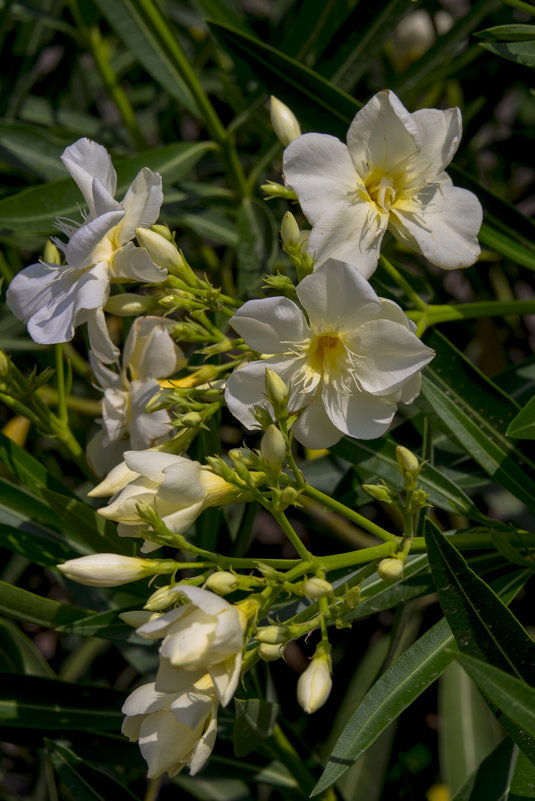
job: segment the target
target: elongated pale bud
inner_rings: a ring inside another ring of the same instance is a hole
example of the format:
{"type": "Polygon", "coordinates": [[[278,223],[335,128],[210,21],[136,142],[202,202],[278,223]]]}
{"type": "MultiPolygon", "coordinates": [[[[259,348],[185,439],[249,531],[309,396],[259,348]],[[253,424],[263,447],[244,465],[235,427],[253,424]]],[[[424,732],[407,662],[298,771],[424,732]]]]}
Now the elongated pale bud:
{"type": "Polygon", "coordinates": [[[406,480],[408,479],[413,486],[421,469],[420,463],[417,457],[409,450],[403,446],[396,446],[396,457],[401,475],[406,480]]]}
{"type": "Polygon", "coordinates": [[[159,234],[169,241],[169,242],[174,243],[173,235],[169,228],[166,224],[156,224],[150,227],[152,231],[159,234]]]}
{"type": "Polygon", "coordinates": [[[222,596],[232,592],[238,587],[239,581],[235,575],[227,571],[218,571],[209,576],[205,583],[204,587],[222,596]]]}
{"type": "Polygon", "coordinates": [[[276,426],[272,424],[268,427],[261,440],[260,448],[263,460],[267,467],[273,470],[280,470],[284,461],[287,447],[285,438],[281,432],[276,426]]]}
{"type": "Polygon", "coordinates": [[[318,577],[314,577],[307,580],[304,585],[304,592],[305,596],[311,599],[315,599],[327,596],[328,595],[333,592],[333,588],[330,582],[318,577]]]}
{"type": "Polygon", "coordinates": [[[285,649],[285,643],[277,644],[273,644],[261,643],[258,649],[258,653],[261,658],[267,662],[274,661],[282,657],[284,653],[285,649]]]}
{"type": "Polygon", "coordinates": [[[296,247],[300,247],[301,243],[301,232],[295,218],[291,212],[286,212],[283,218],[280,231],[283,244],[287,248],[296,247]]]}
{"type": "Polygon", "coordinates": [[[287,386],[283,379],[274,371],[270,368],[266,368],[265,375],[265,385],[267,398],[271,403],[277,416],[285,414],[289,395],[289,391],[287,386]]]}
{"type": "Polygon", "coordinates": [[[305,711],[310,714],[318,710],[327,700],[331,691],[332,686],[331,669],[331,662],[329,654],[321,654],[320,656],[314,657],[307,668],[301,675],[298,681],[297,690],[297,694],[298,702],[305,711]]]}
{"type": "Polygon", "coordinates": [[[381,560],[377,569],[381,579],[388,582],[395,581],[403,578],[404,570],[404,564],[400,559],[390,558],[381,560]]]}
{"type": "Polygon", "coordinates": [[[258,628],[255,635],[255,636],[258,641],[262,643],[272,644],[278,644],[285,643],[290,637],[290,631],[288,627],[283,625],[275,625],[258,628]]]}
{"type": "Polygon", "coordinates": [[[154,309],[157,305],[157,301],[153,298],[146,296],[141,296],[134,293],[122,293],[109,298],[104,308],[109,313],[119,316],[131,316],[142,315],[154,309]]]}
{"type": "Polygon", "coordinates": [[[147,560],[115,554],[103,553],[99,554],[93,554],[74,559],[57,566],[60,571],[68,578],[88,586],[113,587],[131,582],[159,572],[161,563],[159,560],[147,560]]]}
{"type": "Polygon", "coordinates": [[[275,133],[280,142],[285,147],[295,139],[301,135],[301,129],[296,117],[288,107],[274,96],[270,97],[270,116],[272,125],[275,133]]]}
{"type": "Polygon", "coordinates": [[[176,603],[176,594],[173,590],[174,585],[167,585],[160,588],[151,595],[144,606],[144,609],[154,612],[166,609],[172,604],[176,603]]]}
{"type": "Polygon", "coordinates": [[[197,285],[198,281],[196,275],[186,261],[182,253],[177,249],[176,245],[160,234],[151,229],[139,228],[136,231],[136,236],[141,246],[147,250],[152,261],[157,265],[168,270],[172,274],[183,279],[188,285],[197,285]]]}
{"type": "Polygon", "coordinates": [[[373,498],[378,501],[386,503],[391,503],[398,499],[396,493],[391,490],[386,484],[363,484],[362,487],[365,492],[373,498]]]}

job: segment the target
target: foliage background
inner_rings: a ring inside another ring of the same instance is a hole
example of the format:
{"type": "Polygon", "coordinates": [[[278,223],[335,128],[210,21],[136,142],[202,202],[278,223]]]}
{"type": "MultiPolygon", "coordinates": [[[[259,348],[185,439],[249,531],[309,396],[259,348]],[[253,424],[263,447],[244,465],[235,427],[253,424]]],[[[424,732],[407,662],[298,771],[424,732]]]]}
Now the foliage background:
{"type": "MultiPolygon", "coordinates": [[[[291,107],[305,129],[343,136],[358,106],[381,88],[393,89],[408,108],[461,106],[465,133],[451,173],[455,183],[477,192],[485,210],[482,259],[467,271],[442,272],[390,240],[385,251],[418,296],[433,304],[500,302],[476,319],[446,321],[427,331],[425,341],[437,350],[420,400],[398,420],[391,438],[367,443],[343,441],[327,455],[302,463],[309,481],[388,528],[397,525],[359,489],[364,480],[396,480],[392,443],[402,443],[433,460],[422,476],[435,506],[433,519],[442,530],[481,529],[487,549],[474,564],[488,581],[530,567],[515,530],[533,528],[535,476],[524,431],[518,441],[506,437],[507,426],[533,394],[535,376],[532,272],[535,266],[533,135],[532,51],[509,45],[504,49],[474,34],[492,26],[530,21],[520,3],[479,0],[473,3],[335,0],[221,2],[217,0],[153,3],[148,0],[4,2],[1,7],[0,159],[4,176],[0,192],[0,268],[6,281],[41,254],[56,215],[75,214],[78,196],[58,159],[65,146],[84,135],[103,143],[114,156],[123,185],[144,164],[163,173],[165,196],[162,218],[171,225],[189,261],[230,293],[254,296],[266,271],[289,267],[276,241],[286,202],[264,201],[258,187],[268,179],[279,181],[282,150],[270,128],[267,98],[273,93],[291,107]],[[417,9],[451,14],[452,27],[423,50],[403,53],[398,24],[417,9]],[[487,517],[509,525],[505,539],[487,517]]],[[[334,689],[328,705],[309,719],[299,711],[294,683],[315,643],[292,645],[285,664],[262,665],[245,681],[249,695],[280,706],[278,730],[256,734],[256,751],[249,753],[242,740],[254,741],[249,727],[233,747],[231,711],[224,711],[216,752],[203,776],[147,785],[139,750],[119,736],[121,695],[155,667],[156,656],[118,622],[115,610],[141,603],[136,587],[99,591],[66,582],[52,566],[70,556],[117,545],[113,531],[83,502],[89,483],[51,439],[20,423],[6,406],[0,421],[27,452],[1,438],[2,499],[0,541],[3,546],[0,637],[3,678],[1,788],[5,799],[173,798],[222,799],[306,798],[346,720],[378,676],[443,616],[428,569],[390,590],[352,628],[333,633],[334,689]],[[80,683],[95,688],[86,696],[75,691],[80,683]]],[[[455,662],[389,727],[384,719],[380,736],[332,790],[345,800],[493,798],[497,783],[468,795],[455,795],[484,757],[498,746],[491,763],[505,775],[514,757],[500,743],[503,733],[464,671],[455,662]]],[[[266,514],[229,517],[209,509],[198,521],[194,537],[203,546],[237,553],[249,545],[257,555],[292,556],[282,534],[266,514]]],[[[364,533],[311,501],[291,516],[304,541],[318,554],[368,543],[364,533]]],[[[84,445],[98,411],[98,393],[91,387],[81,333],[65,351],[72,365],[72,394],[80,400],[69,416],[74,435],[84,445]]],[[[0,320],[0,343],[25,371],[55,366],[52,351],[30,342],[22,325],[4,308],[0,320]]],[[[197,458],[238,443],[242,435],[230,418],[223,417],[220,442],[215,429],[199,438],[191,455],[197,458]]],[[[411,309],[411,298],[389,274],[379,270],[372,282],[377,291],[411,309]]],[[[502,798],[535,798],[533,770],[523,765],[527,779],[502,798]]],[[[529,625],[532,602],[524,588],[511,607],[518,619],[529,625]]],[[[54,405],[54,380],[41,396],[54,405]]],[[[118,338],[125,321],[113,320],[118,338]]]]}

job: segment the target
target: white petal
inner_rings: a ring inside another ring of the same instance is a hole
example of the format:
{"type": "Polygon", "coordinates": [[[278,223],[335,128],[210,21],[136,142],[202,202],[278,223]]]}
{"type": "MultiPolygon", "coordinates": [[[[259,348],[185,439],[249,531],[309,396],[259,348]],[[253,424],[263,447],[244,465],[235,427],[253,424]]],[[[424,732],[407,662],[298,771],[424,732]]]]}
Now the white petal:
{"type": "Polygon", "coordinates": [[[169,329],[174,325],[173,321],[154,316],[146,316],[135,320],[128,335],[123,352],[123,366],[129,368],[132,379],[156,378],[161,379],[166,378],[181,369],[187,363],[183,352],[175,343],[169,333],[169,329]]]}
{"type": "Polygon", "coordinates": [[[422,161],[427,161],[429,165],[429,171],[424,174],[430,178],[439,174],[451,161],[459,145],[462,133],[462,119],[460,110],[456,107],[445,110],[429,109],[421,109],[411,114],[411,118],[418,128],[422,161]]]}
{"type": "Polygon", "coordinates": [[[97,178],[113,197],[116,187],[116,174],[109,155],[104,147],[86,138],[82,138],[65,149],[61,157],[63,163],[82,192],[92,215],[95,213],[92,190],[94,178],[97,178]]]}
{"type": "Polygon", "coordinates": [[[239,682],[242,660],[241,650],[226,660],[215,665],[210,668],[210,675],[214,684],[218,698],[222,706],[226,706],[232,698],[239,682]]]}
{"type": "Polygon", "coordinates": [[[333,136],[315,133],[308,133],[297,138],[284,150],[283,170],[285,181],[297,193],[302,209],[309,221],[313,224],[334,204],[347,201],[356,190],[357,178],[347,147],[340,140],[333,136]]]}
{"type": "MultiPolygon", "coordinates": [[[[254,404],[270,406],[265,398],[265,371],[268,366],[280,375],[282,371],[278,369],[276,364],[270,360],[258,360],[250,363],[232,373],[227,380],[225,391],[225,400],[230,411],[246,428],[251,429],[258,428],[258,424],[252,414],[254,404]]],[[[287,358],[279,360],[279,364],[290,370],[297,360],[291,356],[287,358]]]]}
{"type": "Polygon", "coordinates": [[[201,481],[201,467],[198,462],[183,458],[163,468],[164,474],[158,492],[158,497],[162,502],[167,503],[174,509],[184,508],[196,503],[204,501],[206,490],[201,481]]]}
{"type": "Polygon", "coordinates": [[[331,421],[327,415],[321,395],[318,395],[306,408],[302,413],[293,428],[296,439],[306,447],[316,449],[329,447],[340,440],[342,433],[331,421]]]}
{"type": "MultiPolygon", "coordinates": [[[[104,475],[111,470],[122,466],[121,463],[123,452],[130,445],[128,436],[112,441],[105,430],[99,430],[89,441],[86,448],[86,455],[89,463],[94,473],[99,477],[104,475]]],[[[113,490],[104,494],[111,494],[117,490],[113,490]]],[[[88,495],[96,494],[91,491],[88,495]]],[[[133,477],[138,476],[135,473],[133,477]]]]}
{"type": "Polygon", "coordinates": [[[122,209],[117,211],[109,211],[86,223],[76,230],[67,244],[65,250],[65,257],[67,262],[70,266],[81,267],[88,267],[95,263],[98,259],[94,254],[96,248],[110,230],[116,226],[124,216],[122,209]]]}
{"type": "Polygon", "coordinates": [[[97,217],[111,211],[121,211],[121,206],[114,198],[112,194],[103,185],[97,177],[93,179],[92,189],[94,208],[94,216],[97,217]]]}
{"type": "Polygon", "coordinates": [[[96,357],[94,353],[90,350],[89,355],[89,360],[92,372],[96,379],[99,388],[104,389],[110,388],[119,389],[123,389],[123,383],[119,374],[104,366],[96,357]]]}
{"type": "Polygon", "coordinates": [[[387,226],[388,216],[378,213],[374,206],[363,199],[355,198],[352,203],[346,202],[333,204],[314,226],[308,239],[307,252],[315,258],[316,266],[320,266],[329,258],[352,264],[366,279],[372,275],[377,266],[382,239],[387,226]]]}
{"type": "Polygon", "coordinates": [[[113,259],[113,272],[114,278],[128,279],[134,281],[150,282],[150,283],[164,281],[167,275],[167,270],[157,267],[152,261],[146,248],[137,247],[131,242],[129,242],[114,252],[113,259]]]}
{"type": "Polygon", "coordinates": [[[174,697],[172,694],[159,692],[156,691],[154,682],[142,685],[133,691],[127,698],[121,710],[127,716],[142,715],[168,708],[174,697]]]}
{"type": "Polygon", "coordinates": [[[420,394],[422,378],[421,373],[418,373],[408,382],[404,385],[401,392],[400,401],[407,405],[413,402],[418,395],[420,394]]]}
{"type": "Polygon", "coordinates": [[[188,624],[187,629],[180,630],[168,635],[164,640],[160,648],[160,655],[170,660],[172,666],[196,670],[202,669],[206,670],[210,664],[209,651],[214,624],[210,618],[203,615],[207,619],[203,620],[198,619],[192,620],[188,617],[188,624]]]}
{"type": "Polygon", "coordinates": [[[191,465],[191,460],[186,457],[160,451],[152,450],[147,450],[143,451],[127,451],[124,455],[127,467],[154,482],[159,483],[164,479],[165,475],[164,470],[172,465],[186,463],[191,465]]]}
{"type": "Polygon", "coordinates": [[[128,429],[128,410],[129,404],[128,393],[123,390],[118,390],[113,388],[109,388],[105,391],[102,403],[102,417],[103,425],[110,440],[117,440],[127,435],[128,429]]]}
{"type": "Polygon", "coordinates": [[[148,769],[148,778],[154,778],[166,772],[171,776],[176,774],[183,766],[191,753],[196,737],[192,731],[177,723],[172,713],[165,710],[149,714],[140,726],[139,746],[143,757],[147,763],[148,769]]]}
{"type": "Polygon", "coordinates": [[[107,506],[100,508],[98,512],[101,516],[110,519],[132,524],[141,522],[137,510],[137,503],[151,504],[154,498],[154,490],[145,486],[137,480],[129,484],[115,496],[113,496],[107,506]]]}
{"type": "Polygon", "coordinates": [[[184,606],[180,606],[172,609],[145,622],[137,629],[137,633],[141,636],[150,639],[158,639],[166,636],[171,626],[179,620],[190,615],[191,608],[184,606]]]}
{"type": "Polygon", "coordinates": [[[210,713],[213,706],[213,700],[211,696],[205,693],[200,693],[192,689],[189,691],[180,693],[172,702],[170,708],[178,722],[194,730],[198,730],[203,728],[204,724],[210,713]]]}
{"type": "Polygon", "coordinates": [[[159,691],[176,693],[191,690],[194,683],[207,673],[205,667],[197,671],[181,669],[173,666],[169,660],[160,656],[158,672],[157,671],[155,686],[159,691]]]}
{"type": "Polygon", "coordinates": [[[389,320],[372,320],[359,328],[350,344],[351,349],[361,356],[357,368],[358,378],[364,391],[376,395],[384,395],[391,394],[402,386],[431,361],[435,354],[433,350],[427,347],[411,332],[407,328],[389,320]]]}
{"type": "Polygon", "coordinates": [[[482,221],[482,207],[476,196],[467,190],[442,184],[427,187],[418,194],[419,206],[413,211],[400,211],[395,208],[391,214],[389,226],[397,237],[416,249],[434,264],[445,269],[453,269],[470,266],[476,261],[480,253],[480,249],[477,237],[482,221]]]}
{"type": "Polygon", "coordinates": [[[390,299],[380,298],[381,309],[377,318],[378,319],[390,320],[401,325],[411,332],[416,330],[416,324],[408,318],[399,305],[390,299]]]}
{"type": "Polygon", "coordinates": [[[155,379],[150,378],[142,381],[132,381],[130,385],[130,440],[132,449],[139,450],[147,448],[155,444],[157,440],[167,436],[173,429],[169,415],[166,410],[159,410],[152,413],[145,413],[145,408],[150,399],[160,390],[160,386],[155,379]]]}
{"type": "Polygon", "coordinates": [[[104,497],[114,495],[124,488],[127,484],[139,477],[139,473],[129,469],[124,461],[111,470],[105,479],[88,492],[88,497],[104,497]]]}
{"type": "Polygon", "coordinates": [[[295,303],[285,297],[274,297],[247,301],[230,320],[230,324],[252,349],[261,353],[271,354],[284,353],[287,349],[287,343],[302,340],[308,336],[308,330],[304,316],[295,303]]]}
{"type": "Polygon", "coordinates": [[[214,713],[206,730],[197,744],[194,746],[191,758],[189,762],[190,771],[190,775],[195,775],[204,765],[212,752],[215,742],[217,734],[217,719],[214,713]]]}
{"type": "Polygon", "coordinates": [[[20,320],[26,323],[36,312],[51,304],[57,295],[65,292],[66,288],[78,281],[81,274],[80,271],[71,268],[39,262],[29,266],[14,276],[9,285],[6,295],[7,304],[15,316],[20,320]]]}
{"type": "Polygon", "coordinates": [[[303,279],[297,287],[297,294],[308,315],[313,333],[320,333],[331,330],[335,332],[350,332],[363,323],[377,316],[380,310],[380,301],[369,283],[349,264],[330,259],[322,267],[303,279]]]}
{"type": "Polygon", "coordinates": [[[191,527],[204,508],[204,500],[202,500],[175,511],[177,504],[170,503],[167,499],[163,503],[159,497],[156,500],[156,507],[161,518],[169,530],[176,534],[183,534],[191,527]]]}
{"type": "Polygon", "coordinates": [[[148,168],[144,167],[139,172],[130,186],[121,204],[126,213],[123,221],[120,226],[118,234],[118,241],[121,245],[134,238],[136,228],[149,228],[157,221],[163,199],[162,178],[158,173],[154,173],[148,168]]]}
{"type": "Polygon", "coordinates": [[[110,337],[106,323],[104,312],[102,307],[105,303],[109,288],[106,284],[106,295],[100,308],[94,308],[86,315],[88,326],[88,335],[91,347],[96,357],[104,363],[110,363],[116,360],[120,356],[120,351],[113,343],[110,337]]]}
{"type": "Polygon", "coordinates": [[[350,396],[338,394],[329,387],[324,387],[323,398],[327,413],[333,424],[343,433],[359,439],[375,439],[386,432],[396,411],[396,403],[387,398],[377,397],[364,392],[355,393],[350,396]]]}
{"type": "Polygon", "coordinates": [[[196,586],[184,585],[177,585],[172,589],[176,592],[188,598],[190,602],[209,615],[217,615],[226,610],[234,608],[229,604],[230,603],[214,593],[196,586]]]}
{"type": "Polygon", "coordinates": [[[365,179],[372,169],[378,168],[384,173],[390,173],[398,167],[408,158],[417,154],[420,147],[419,130],[411,115],[394,93],[389,90],[379,92],[357,113],[348,130],[347,141],[349,152],[355,168],[360,177],[365,179]]]}
{"type": "Polygon", "coordinates": [[[223,657],[227,657],[238,651],[241,652],[243,645],[243,636],[239,613],[235,607],[230,605],[218,614],[214,637],[211,647],[211,651],[216,651],[223,657]]]}

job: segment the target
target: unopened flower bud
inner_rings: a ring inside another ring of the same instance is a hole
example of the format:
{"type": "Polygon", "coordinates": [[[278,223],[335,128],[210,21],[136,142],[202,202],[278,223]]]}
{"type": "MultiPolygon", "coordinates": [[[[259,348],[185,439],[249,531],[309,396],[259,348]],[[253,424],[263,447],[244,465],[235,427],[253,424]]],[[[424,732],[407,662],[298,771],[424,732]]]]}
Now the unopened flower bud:
{"type": "Polygon", "coordinates": [[[157,303],[154,298],[147,296],[143,296],[133,293],[121,293],[113,296],[109,298],[105,305],[105,311],[118,316],[130,316],[146,314],[148,312],[152,311],[157,303]]]}
{"type": "Polygon", "coordinates": [[[160,588],[153,593],[148,599],[144,606],[144,610],[155,611],[160,611],[166,609],[176,601],[176,593],[172,592],[172,590],[175,585],[167,585],[160,588]]]}
{"type": "Polygon", "coordinates": [[[326,654],[321,654],[320,656],[313,658],[309,665],[299,678],[297,688],[297,694],[298,702],[305,711],[310,714],[314,712],[322,706],[327,700],[331,691],[332,685],[330,656],[326,654]]]}
{"type": "Polygon", "coordinates": [[[172,241],[151,229],[141,228],[136,228],[136,236],[141,246],[147,250],[152,261],[157,265],[168,270],[172,274],[182,279],[189,285],[197,285],[197,277],[191,268],[187,263],[183,255],[172,241]]]}
{"type": "Polygon", "coordinates": [[[354,609],[360,602],[361,596],[361,592],[360,587],[356,586],[347,589],[344,595],[344,604],[348,610],[354,609]]]}
{"type": "Polygon", "coordinates": [[[396,447],[396,457],[401,474],[405,480],[408,474],[415,479],[418,475],[420,471],[420,464],[418,458],[409,450],[403,446],[400,445],[396,447]]]}
{"type": "Polygon", "coordinates": [[[277,137],[284,147],[288,145],[301,134],[300,126],[293,112],[283,103],[275,97],[271,95],[270,102],[270,115],[272,126],[277,137]]]}
{"type": "Polygon", "coordinates": [[[200,413],[196,412],[189,412],[180,416],[180,423],[183,427],[192,428],[197,428],[201,426],[203,422],[203,419],[200,413]]]}
{"type": "Polygon", "coordinates": [[[234,591],[238,587],[239,583],[238,578],[233,574],[227,571],[218,571],[209,576],[205,583],[205,588],[211,590],[219,595],[225,595],[234,591]]]}
{"type": "Polygon", "coordinates": [[[262,429],[267,429],[273,422],[272,416],[266,407],[256,403],[253,407],[253,415],[259,424],[262,429]]]}
{"type": "Polygon", "coordinates": [[[318,577],[314,577],[307,580],[304,585],[304,592],[305,596],[311,599],[315,599],[327,596],[334,590],[330,582],[318,577]]]}
{"type": "Polygon", "coordinates": [[[244,465],[249,468],[258,466],[259,462],[258,457],[249,449],[245,447],[233,448],[228,453],[229,458],[233,461],[238,460],[244,465]]]}
{"type": "Polygon", "coordinates": [[[400,559],[390,558],[385,558],[379,564],[377,569],[381,580],[389,582],[396,581],[403,578],[404,570],[404,564],[400,559]]]}
{"type": "Polygon", "coordinates": [[[295,218],[291,212],[286,212],[283,218],[280,231],[282,241],[285,247],[298,247],[301,243],[301,233],[299,227],[295,218]]]}
{"type": "Polygon", "coordinates": [[[168,226],[164,224],[156,224],[151,226],[150,230],[162,236],[170,242],[174,243],[173,235],[168,226]]]}
{"type": "Polygon", "coordinates": [[[276,197],[291,200],[296,200],[296,195],[294,191],[288,187],[273,181],[269,181],[259,187],[268,197],[276,197]]]}
{"type": "Polygon", "coordinates": [[[3,352],[5,351],[0,350],[0,378],[5,378],[9,375],[10,371],[10,360],[8,356],[3,352]]]}
{"type": "Polygon", "coordinates": [[[286,647],[284,643],[279,644],[275,644],[261,643],[258,649],[258,654],[263,660],[267,662],[274,661],[282,657],[284,653],[286,647]]]}
{"type": "Polygon", "coordinates": [[[408,511],[412,514],[414,514],[427,505],[427,500],[430,495],[420,488],[413,491],[408,511]]]}
{"type": "Polygon", "coordinates": [[[279,508],[282,510],[295,503],[299,497],[302,492],[294,487],[288,486],[281,490],[278,498],[279,508]]]}
{"type": "Polygon", "coordinates": [[[392,503],[395,497],[389,487],[383,484],[363,484],[362,486],[363,490],[375,500],[386,503],[392,503]]]}
{"type": "Polygon", "coordinates": [[[134,581],[158,572],[158,560],[147,560],[115,554],[102,553],[93,554],[74,559],[57,566],[60,571],[68,578],[88,586],[113,587],[134,581]]]}
{"type": "Polygon", "coordinates": [[[288,627],[284,625],[274,625],[272,626],[266,626],[257,629],[255,636],[258,641],[262,643],[272,644],[279,644],[287,642],[290,638],[290,631],[288,627]]]}
{"type": "Polygon", "coordinates": [[[273,424],[268,427],[261,440],[260,448],[263,460],[267,467],[273,470],[280,470],[284,461],[286,453],[286,441],[284,436],[278,428],[273,424]]]}
{"type": "Polygon", "coordinates": [[[48,240],[45,246],[43,256],[43,261],[48,264],[61,264],[61,260],[62,261],[60,252],[56,245],[50,240],[48,240]]]}
{"type": "Polygon", "coordinates": [[[266,395],[268,399],[272,404],[277,416],[283,413],[286,409],[289,393],[288,387],[282,378],[274,371],[266,367],[265,376],[265,381],[266,395]]]}

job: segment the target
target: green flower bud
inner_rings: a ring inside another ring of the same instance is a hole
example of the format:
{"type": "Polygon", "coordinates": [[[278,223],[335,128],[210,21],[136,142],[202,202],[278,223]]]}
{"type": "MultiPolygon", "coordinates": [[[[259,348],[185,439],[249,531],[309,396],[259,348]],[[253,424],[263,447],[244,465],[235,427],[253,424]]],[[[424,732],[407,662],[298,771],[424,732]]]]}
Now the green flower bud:
{"type": "Polygon", "coordinates": [[[277,417],[280,417],[287,414],[287,405],[289,394],[289,390],[283,379],[274,371],[269,368],[266,368],[265,378],[266,396],[271,403],[277,417]]]}
{"type": "Polygon", "coordinates": [[[259,642],[273,645],[287,642],[290,638],[291,634],[288,626],[282,625],[272,625],[258,628],[255,635],[256,638],[259,642]]]}
{"type": "Polygon", "coordinates": [[[154,298],[147,296],[143,296],[133,293],[123,293],[112,296],[107,300],[104,310],[110,313],[119,316],[129,316],[142,315],[154,309],[159,304],[154,298]]]}
{"type": "Polygon", "coordinates": [[[286,451],[286,441],[284,436],[278,428],[273,424],[268,427],[261,440],[260,448],[263,460],[267,467],[275,471],[280,470],[284,462],[286,451]]]}
{"type": "Polygon", "coordinates": [[[180,423],[183,427],[190,428],[197,428],[201,426],[203,422],[202,416],[197,412],[189,412],[180,416],[180,423]]]}
{"type": "Polygon", "coordinates": [[[301,232],[295,218],[291,212],[286,212],[283,218],[281,226],[281,238],[283,243],[286,248],[292,248],[300,247],[301,241],[301,232]]]}
{"type": "Polygon", "coordinates": [[[420,463],[417,457],[413,453],[403,446],[396,446],[396,457],[401,474],[405,480],[406,476],[410,476],[414,479],[417,477],[420,471],[420,463]]]}
{"type": "Polygon", "coordinates": [[[62,259],[61,254],[59,250],[55,244],[50,240],[48,240],[45,246],[43,256],[43,261],[48,264],[61,264],[62,259]]]}
{"type": "Polygon", "coordinates": [[[284,147],[288,145],[301,134],[300,126],[293,112],[283,103],[273,96],[270,97],[270,115],[272,126],[277,137],[284,147]]]}
{"type": "Polygon", "coordinates": [[[307,580],[304,584],[304,592],[305,596],[311,599],[317,599],[328,595],[333,592],[333,588],[330,582],[318,577],[314,577],[307,580]]]}
{"type": "Polygon", "coordinates": [[[205,583],[205,588],[211,590],[219,595],[225,595],[234,591],[239,585],[238,577],[227,571],[218,571],[209,576],[205,583]]]}
{"type": "Polygon", "coordinates": [[[167,225],[163,224],[156,224],[152,226],[150,230],[162,236],[170,242],[174,244],[174,238],[172,233],[167,225]]]}
{"type": "Polygon", "coordinates": [[[386,503],[391,503],[396,500],[396,496],[390,488],[384,484],[363,484],[362,486],[363,490],[375,500],[386,503]]]}
{"type": "Polygon", "coordinates": [[[294,191],[283,185],[273,181],[269,181],[265,184],[261,185],[261,189],[268,197],[274,197],[283,198],[289,200],[296,200],[297,197],[294,191]]]}
{"type": "Polygon", "coordinates": [[[166,609],[177,601],[177,595],[173,588],[176,585],[167,585],[160,588],[153,593],[148,599],[144,606],[144,610],[155,611],[160,611],[166,609]]]}
{"type": "Polygon", "coordinates": [[[283,657],[286,645],[283,643],[279,644],[275,644],[261,643],[258,649],[258,654],[263,660],[267,662],[274,661],[282,657],[283,657]]]}
{"type": "Polygon", "coordinates": [[[380,561],[377,569],[380,577],[383,581],[390,582],[396,581],[403,578],[404,570],[404,564],[400,559],[392,558],[387,558],[380,561]]]}

